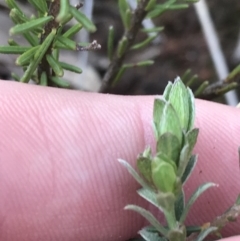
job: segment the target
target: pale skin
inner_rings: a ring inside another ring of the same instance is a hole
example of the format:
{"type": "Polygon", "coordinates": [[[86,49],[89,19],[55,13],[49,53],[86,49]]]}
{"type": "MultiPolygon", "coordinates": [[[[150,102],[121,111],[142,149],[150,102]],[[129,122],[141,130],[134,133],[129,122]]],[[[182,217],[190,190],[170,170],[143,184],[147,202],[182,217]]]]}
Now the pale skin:
{"type": "MultiPolygon", "coordinates": [[[[117,162],[117,158],[122,158],[134,165],[138,154],[143,151],[146,145],[154,146],[154,139],[151,125],[153,96],[145,97],[129,97],[95,94],[41,87],[2,81],[0,85],[0,206],[0,240],[12,240],[16,241],[29,240],[47,240],[124,241],[134,236],[137,232],[146,222],[137,214],[131,211],[123,211],[124,206],[128,204],[137,204],[147,208],[146,202],[136,195],[136,191],[139,186],[123,167],[117,162]]],[[[208,181],[218,183],[219,187],[208,190],[195,204],[188,219],[188,223],[193,225],[208,222],[225,211],[235,200],[240,191],[240,176],[237,150],[240,143],[240,109],[203,101],[197,101],[196,106],[197,113],[195,126],[200,128],[200,133],[197,145],[194,152],[199,154],[199,160],[193,175],[186,185],[186,192],[188,197],[199,184],[208,181]]],[[[223,233],[225,237],[240,234],[239,222],[227,226],[223,233]]],[[[240,239],[236,236],[225,240],[231,241],[240,239]]],[[[159,219],[163,220],[160,214],[159,219]]]]}

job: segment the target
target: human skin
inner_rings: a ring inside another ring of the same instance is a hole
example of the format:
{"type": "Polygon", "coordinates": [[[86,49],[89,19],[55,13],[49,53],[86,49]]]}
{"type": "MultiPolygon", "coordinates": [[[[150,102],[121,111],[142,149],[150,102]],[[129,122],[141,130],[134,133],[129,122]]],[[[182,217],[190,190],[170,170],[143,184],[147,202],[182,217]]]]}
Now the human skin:
{"type": "MultiPolygon", "coordinates": [[[[117,161],[118,157],[126,160],[135,167],[136,157],[149,144],[154,150],[155,141],[153,135],[151,123],[152,119],[153,96],[128,97],[98,94],[41,87],[31,85],[0,81],[0,236],[0,240],[28,241],[42,240],[73,241],[77,240],[92,241],[124,241],[134,236],[137,232],[146,222],[137,214],[131,211],[123,211],[124,206],[128,204],[137,204],[146,208],[147,204],[136,193],[138,185],[125,169],[117,161]]],[[[193,205],[188,218],[188,224],[195,225],[210,221],[233,204],[240,190],[240,178],[238,156],[237,151],[240,144],[240,110],[222,105],[204,101],[196,101],[196,127],[200,128],[200,132],[197,145],[194,152],[199,154],[198,162],[193,174],[187,183],[185,188],[187,197],[203,182],[211,181],[216,183],[220,186],[209,190],[193,205]]],[[[239,221],[227,226],[224,230],[225,237],[240,234],[239,221]]],[[[236,237],[225,240],[231,241],[240,239],[236,237]]],[[[158,215],[161,221],[162,216],[158,215]]]]}

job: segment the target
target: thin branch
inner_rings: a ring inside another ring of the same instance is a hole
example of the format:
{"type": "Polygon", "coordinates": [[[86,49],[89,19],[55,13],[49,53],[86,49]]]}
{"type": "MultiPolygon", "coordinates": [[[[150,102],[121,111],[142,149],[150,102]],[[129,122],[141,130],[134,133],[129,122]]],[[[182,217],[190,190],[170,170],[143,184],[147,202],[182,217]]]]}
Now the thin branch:
{"type": "Polygon", "coordinates": [[[138,4],[137,8],[136,9],[133,13],[133,17],[132,21],[131,26],[128,31],[127,29],[122,37],[122,39],[127,39],[127,45],[123,54],[120,57],[116,52],[105,75],[103,79],[102,84],[100,91],[100,92],[105,93],[106,93],[109,87],[113,83],[114,79],[121,67],[127,53],[134,42],[137,34],[139,30],[141,27],[142,22],[145,17],[147,13],[145,10],[145,8],[150,0],[141,0],[138,4]]]}
{"type": "MultiPolygon", "coordinates": [[[[195,4],[194,5],[195,9],[202,27],[205,38],[216,70],[219,80],[220,80],[226,77],[229,73],[225,57],[221,48],[215,27],[210,15],[207,4],[205,0],[202,0],[195,4]]],[[[230,92],[225,95],[227,101],[229,105],[235,105],[239,102],[236,100],[238,100],[237,96],[235,92],[230,92]]]]}
{"type": "Polygon", "coordinates": [[[240,87],[240,73],[237,74],[231,78],[229,78],[229,77],[220,82],[214,83],[208,86],[203,92],[203,93],[198,96],[198,98],[208,100],[212,100],[222,95],[230,90],[236,89],[236,88],[240,87]]]}
{"type": "MultiPolygon", "coordinates": [[[[210,223],[207,223],[202,226],[202,229],[205,229],[211,227],[217,227],[218,229],[216,233],[216,234],[220,234],[218,233],[227,223],[236,221],[238,217],[240,214],[240,205],[236,204],[235,203],[232,207],[220,216],[219,216],[210,223]]],[[[187,241],[192,241],[196,239],[197,233],[192,233],[187,239],[187,241]]]]}

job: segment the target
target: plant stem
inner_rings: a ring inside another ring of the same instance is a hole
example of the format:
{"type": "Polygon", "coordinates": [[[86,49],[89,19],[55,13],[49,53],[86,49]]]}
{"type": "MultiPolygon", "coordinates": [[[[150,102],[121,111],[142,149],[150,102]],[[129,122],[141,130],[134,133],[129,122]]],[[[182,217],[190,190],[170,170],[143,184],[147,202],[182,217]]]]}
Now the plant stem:
{"type": "Polygon", "coordinates": [[[164,215],[167,221],[169,229],[172,230],[170,229],[175,229],[177,225],[176,217],[175,214],[174,207],[170,209],[172,210],[170,211],[164,211],[164,215]]]}
{"type": "MultiPolygon", "coordinates": [[[[103,78],[102,85],[100,91],[102,93],[106,93],[113,82],[118,72],[122,66],[124,60],[126,55],[130,48],[133,44],[137,34],[141,26],[142,22],[145,17],[147,13],[145,10],[145,8],[150,0],[140,0],[137,7],[133,14],[132,23],[131,21],[131,26],[128,31],[127,29],[125,32],[123,36],[122,35],[122,39],[127,39],[127,45],[125,49],[123,54],[120,56],[118,56],[117,51],[115,54],[112,61],[111,62],[109,67],[103,78]]],[[[119,44],[121,41],[120,39],[119,44]]]]}
{"type": "MultiPolygon", "coordinates": [[[[47,36],[51,33],[52,29],[58,29],[59,27],[59,22],[56,21],[56,18],[59,13],[60,9],[60,0],[53,0],[52,2],[48,3],[48,10],[49,8],[48,14],[49,16],[53,16],[54,18],[44,26],[44,28],[40,38],[40,44],[44,41],[47,36]]],[[[51,50],[52,46],[51,44],[39,65],[38,70],[38,79],[40,79],[42,73],[44,72],[47,74],[48,80],[47,78],[48,84],[51,86],[55,84],[51,83],[49,76],[50,76],[54,73],[51,73],[51,68],[46,58],[47,54],[51,54],[51,50]]]]}

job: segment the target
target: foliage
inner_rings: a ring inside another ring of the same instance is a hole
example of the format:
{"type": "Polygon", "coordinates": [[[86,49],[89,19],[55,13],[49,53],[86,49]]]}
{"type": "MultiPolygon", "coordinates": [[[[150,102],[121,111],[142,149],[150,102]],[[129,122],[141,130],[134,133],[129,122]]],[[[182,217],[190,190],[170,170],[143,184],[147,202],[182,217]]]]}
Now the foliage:
{"type": "Polygon", "coordinates": [[[205,183],[198,187],[186,203],[183,186],[192,172],[197,162],[197,155],[192,154],[193,149],[196,144],[199,130],[194,127],[195,110],[194,97],[192,91],[184,85],[180,78],[177,78],[174,83],[169,82],[164,92],[163,97],[155,99],[153,111],[153,127],[156,140],[156,154],[153,155],[150,147],[147,147],[143,153],[137,158],[137,166],[141,176],[124,160],[119,160],[122,165],[126,167],[129,172],[142,187],[137,191],[139,195],[158,208],[164,215],[167,222],[167,227],[165,227],[148,211],[136,205],[127,205],[125,209],[137,212],[149,221],[151,226],[140,230],[139,234],[147,241],[160,241],[164,240],[175,241],[185,241],[190,234],[193,240],[201,241],[209,234],[214,232],[216,233],[228,222],[225,220],[236,219],[240,212],[239,200],[225,213],[214,222],[193,228],[185,226],[185,221],[190,209],[197,199],[208,189],[217,185],[213,183],[205,183]],[[198,232],[196,237],[191,233],[198,232]]]}
{"type": "Polygon", "coordinates": [[[23,67],[24,75],[20,77],[14,74],[11,76],[16,80],[27,84],[31,79],[40,85],[47,85],[67,88],[69,84],[61,78],[64,74],[64,70],[67,70],[78,73],[82,73],[81,69],[75,66],[59,61],[59,51],[62,49],[77,51],[100,48],[96,41],[90,44],[79,44],[70,39],[83,28],[84,28],[91,32],[96,30],[95,26],[83,13],[77,10],[83,6],[80,4],[75,7],[69,5],[69,0],[37,1],[29,0],[29,3],[36,9],[36,14],[31,16],[26,16],[15,1],[16,0],[5,0],[10,10],[10,17],[15,25],[15,26],[10,29],[10,35],[21,34],[26,39],[29,44],[28,46],[21,46],[11,38],[8,42],[9,46],[0,46],[0,53],[9,54],[20,54],[16,61],[16,65],[23,67]],[[65,32],[63,31],[64,27],[73,17],[79,22],[65,32]]]}

